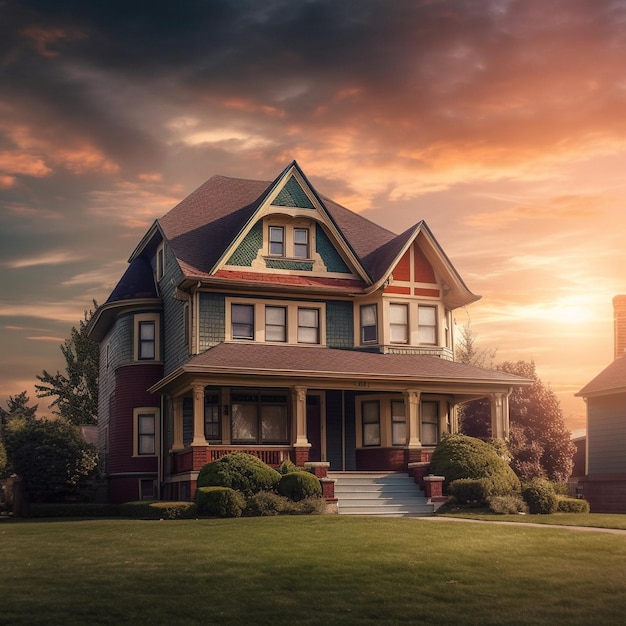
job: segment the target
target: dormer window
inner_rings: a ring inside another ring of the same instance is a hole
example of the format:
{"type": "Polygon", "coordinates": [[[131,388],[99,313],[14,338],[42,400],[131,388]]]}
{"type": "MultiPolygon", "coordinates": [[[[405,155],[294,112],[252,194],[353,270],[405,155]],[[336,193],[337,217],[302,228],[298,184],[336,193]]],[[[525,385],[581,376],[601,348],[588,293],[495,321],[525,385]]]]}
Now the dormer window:
{"type": "Polygon", "coordinates": [[[437,306],[432,306],[420,305],[418,308],[418,335],[419,343],[422,344],[437,345],[437,306]]]}
{"type": "Polygon", "coordinates": [[[285,256],[285,229],[281,226],[269,226],[269,251],[270,255],[281,256],[285,256]]]}
{"type": "Polygon", "coordinates": [[[305,228],[294,228],[294,258],[309,258],[309,230],[305,228]]]}

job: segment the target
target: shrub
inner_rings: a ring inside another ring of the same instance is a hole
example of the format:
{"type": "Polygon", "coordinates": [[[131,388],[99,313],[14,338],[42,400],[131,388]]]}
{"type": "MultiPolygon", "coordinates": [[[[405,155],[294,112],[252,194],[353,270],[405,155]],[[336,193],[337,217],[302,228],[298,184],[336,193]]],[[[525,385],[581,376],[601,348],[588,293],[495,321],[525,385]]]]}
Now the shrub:
{"type": "Polygon", "coordinates": [[[245,497],[239,492],[229,487],[209,486],[211,487],[201,487],[196,489],[195,500],[200,513],[206,515],[220,517],[240,517],[246,505],[245,497]]]}
{"type": "Polygon", "coordinates": [[[471,504],[478,506],[485,504],[489,495],[489,479],[458,479],[451,482],[448,488],[448,493],[454,497],[459,504],[471,504]]]}
{"type": "Polygon", "coordinates": [[[558,500],[557,507],[557,512],[570,513],[590,513],[590,506],[588,500],[559,496],[557,495],[558,500]]]}
{"type": "Polygon", "coordinates": [[[528,508],[525,502],[517,495],[514,494],[510,495],[502,495],[490,497],[487,501],[490,511],[495,514],[511,514],[524,513],[528,512],[528,508]]]}
{"type": "Polygon", "coordinates": [[[444,488],[447,489],[451,482],[460,479],[489,479],[491,483],[488,489],[489,496],[519,493],[521,486],[518,478],[505,460],[499,456],[494,447],[478,439],[459,434],[452,434],[444,437],[435,449],[430,464],[431,472],[445,477],[444,488]]]}
{"type": "Polygon", "coordinates": [[[305,515],[318,514],[323,514],[326,508],[326,504],[324,499],[318,496],[312,496],[295,502],[286,497],[270,492],[261,492],[252,496],[248,499],[246,508],[244,512],[245,516],[305,515]]]}
{"type": "Polygon", "coordinates": [[[557,512],[558,500],[553,487],[551,483],[543,479],[536,479],[530,483],[526,484],[522,491],[522,497],[528,506],[530,514],[551,514],[557,512]]]}
{"type": "Polygon", "coordinates": [[[191,502],[179,501],[158,501],[142,500],[127,502],[119,505],[120,515],[123,517],[128,517],[136,519],[187,519],[197,517],[197,508],[195,504],[191,502]]]}
{"type": "Polygon", "coordinates": [[[309,472],[303,471],[295,471],[282,476],[278,484],[277,490],[279,494],[288,498],[293,501],[299,501],[311,496],[321,496],[322,492],[321,485],[319,479],[309,472]]]}
{"type": "Polygon", "coordinates": [[[282,475],[296,471],[300,469],[292,462],[290,457],[282,462],[278,468],[278,472],[282,475]]]}
{"type": "Polygon", "coordinates": [[[242,492],[246,497],[260,491],[274,489],[280,479],[280,474],[256,457],[242,452],[235,452],[226,455],[211,463],[207,464],[200,470],[197,482],[197,487],[205,487],[214,486],[227,487],[242,492]]]}

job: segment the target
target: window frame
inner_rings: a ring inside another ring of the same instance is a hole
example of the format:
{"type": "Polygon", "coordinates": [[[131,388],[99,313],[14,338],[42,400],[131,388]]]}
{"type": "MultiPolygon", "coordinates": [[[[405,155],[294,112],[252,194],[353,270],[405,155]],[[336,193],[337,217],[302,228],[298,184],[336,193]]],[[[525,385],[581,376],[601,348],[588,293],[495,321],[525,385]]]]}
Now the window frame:
{"type": "Polygon", "coordinates": [[[285,235],[285,227],[281,225],[269,225],[268,230],[268,253],[270,256],[281,257],[285,257],[286,244],[285,235]],[[273,245],[280,245],[280,252],[274,251],[273,249],[273,245]],[[276,233],[280,233],[280,238],[275,240],[273,236],[276,233]]]}
{"type": "Polygon", "coordinates": [[[364,400],[360,403],[361,409],[361,431],[362,447],[366,448],[381,447],[382,443],[381,422],[381,409],[380,400],[375,399],[371,400],[364,400]],[[368,421],[365,420],[370,418],[368,417],[366,407],[376,407],[376,412],[375,419],[368,421]],[[373,442],[368,444],[367,440],[372,436],[368,434],[370,430],[374,431],[373,442]]]}
{"type": "Polygon", "coordinates": [[[137,407],[133,409],[133,456],[143,458],[157,457],[159,453],[159,440],[160,410],[156,407],[137,407]],[[153,428],[153,432],[143,432],[142,418],[151,417],[153,428]],[[145,452],[143,444],[146,437],[148,439],[152,438],[152,451],[145,452]]]}
{"type": "Polygon", "coordinates": [[[420,439],[422,444],[428,446],[437,445],[440,439],[440,402],[436,400],[422,400],[420,408],[420,439]],[[434,437],[428,440],[425,435],[426,431],[425,426],[429,426],[434,427],[434,437]],[[434,416],[427,416],[425,410],[425,405],[433,406],[435,414],[434,416]]]}
{"type": "Polygon", "coordinates": [[[293,258],[300,259],[310,259],[310,233],[309,228],[295,226],[293,229],[293,258]],[[304,233],[306,239],[305,243],[301,243],[297,241],[297,237],[298,233],[304,233]],[[300,248],[304,248],[305,254],[299,254],[298,252],[300,248]]]}
{"type": "Polygon", "coordinates": [[[156,280],[159,281],[164,277],[165,273],[165,249],[162,241],[157,248],[155,256],[155,270],[156,280]]]}
{"type": "Polygon", "coordinates": [[[436,346],[439,344],[438,339],[438,307],[434,305],[418,304],[418,341],[419,345],[432,345],[436,346]],[[432,311],[434,318],[434,323],[431,324],[422,323],[421,312],[432,311]],[[433,335],[432,341],[423,341],[423,331],[429,330],[433,335]]]}
{"type": "Polygon", "coordinates": [[[321,341],[320,322],[320,309],[315,307],[301,306],[297,306],[297,344],[320,345],[321,341]],[[306,312],[315,312],[315,326],[308,325],[304,325],[301,320],[301,313],[306,312]],[[315,329],[315,341],[311,341],[301,338],[301,332],[310,331],[310,329],[315,329]]]}
{"type": "Polygon", "coordinates": [[[240,390],[231,390],[231,410],[230,421],[231,443],[235,445],[288,445],[290,441],[290,428],[291,424],[290,409],[290,393],[284,390],[274,389],[244,389],[240,390]],[[280,408],[279,417],[283,423],[278,426],[284,429],[282,435],[277,438],[266,438],[264,433],[269,415],[264,409],[272,409],[280,408]],[[238,437],[239,429],[235,427],[234,420],[239,410],[254,432],[254,437],[238,437]],[[285,398],[280,403],[276,398],[285,398]],[[241,410],[241,407],[247,407],[248,410],[241,410]]]}
{"type": "Polygon", "coordinates": [[[245,341],[255,341],[255,304],[237,302],[230,302],[230,327],[231,339],[245,341]],[[245,322],[235,321],[234,312],[236,308],[242,310],[245,308],[252,312],[251,322],[245,322]],[[236,334],[235,331],[235,325],[249,327],[251,331],[250,335],[236,334]]]}
{"type": "Polygon", "coordinates": [[[368,304],[361,304],[359,307],[359,327],[360,341],[361,345],[372,344],[378,343],[378,307],[377,303],[372,303],[368,304]],[[365,325],[364,320],[364,314],[368,309],[374,312],[374,323],[365,325]],[[374,338],[366,338],[366,329],[370,329],[374,328],[374,338]]]}
{"type": "Polygon", "coordinates": [[[265,319],[265,342],[273,342],[286,343],[288,338],[288,311],[286,306],[268,305],[264,305],[265,319]],[[278,311],[278,310],[282,311],[283,317],[283,323],[281,324],[272,323],[268,322],[268,311],[271,310],[278,311]],[[268,339],[268,328],[275,329],[282,329],[282,339],[270,338],[268,339]]]}
{"type": "Polygon", "coordinates": [[[408,303],[397,302],[389,303],[389,337],[390,343],[405,345],[410,343],[410,308],[408,303]],[[404,322],[398,322],[393,320],[393,311],[404,310],[404,322]],[[400,328],[404,330],[403,337],[402,339],[394,338],[394,329],[398,329],[400,328]]]}
{"type": "Polygon", "coordinates": [[[407,422],[406,417],[406,404],[404,400],[397,400],[391,399],[390,402],[391,424],[391,442],[393,446],[406,446],[407,442],[407,431],[406,426],[407,422]],[[403,425],[403,437],[396,437],[396,430],[399,429],[399,425],[403,425]],[[402,406],[402,415],[398,415],[394,410],[394,406],[402,406]]]}
{"type": "Polygon", "coordinates": [[[154,362],[160,360],[160,315],[156,313],[135,314],[133,321],[134,334],[133,349],[133,355],[134,361],[143,362],[154,362]],[[154,325],[154,339],[150,341],[154,347],[154,357],[148,357],[142,356],[141,343],[141,328],[144,323],[150,323],[154,325]]]}

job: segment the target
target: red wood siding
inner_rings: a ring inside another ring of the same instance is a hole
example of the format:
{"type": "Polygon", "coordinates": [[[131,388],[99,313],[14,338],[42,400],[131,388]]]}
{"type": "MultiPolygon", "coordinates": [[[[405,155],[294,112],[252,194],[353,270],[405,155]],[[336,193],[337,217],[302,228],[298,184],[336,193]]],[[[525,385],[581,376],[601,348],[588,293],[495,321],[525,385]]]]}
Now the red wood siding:
{"type": "Polygon", "coordinates": [[[407,250],[398,263],[392,270],[393,279],[399,281],[410,281],[410,250],[407,250]]]}
{"type": "Polygon", "coordinates": [[[436,283],[435,273],[431,265],[417,244],[413,246],[414,252],[414,282],[431,283],[436,283]]]}

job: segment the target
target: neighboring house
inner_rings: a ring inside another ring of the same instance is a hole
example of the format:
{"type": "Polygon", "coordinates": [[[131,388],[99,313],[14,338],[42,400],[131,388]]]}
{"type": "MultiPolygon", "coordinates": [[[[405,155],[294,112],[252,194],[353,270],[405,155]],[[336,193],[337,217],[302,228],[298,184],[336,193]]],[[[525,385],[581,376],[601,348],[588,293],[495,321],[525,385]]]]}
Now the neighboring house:
{"type": "Polygon", "coordinates": [[[581,484],[584,498],[589,501],[593,512],[616,513],[626,513],[626,295],[620,295],[613,298],[614,312],[614,340],[615,346],[613,362],[576,394],[584,398],[587,406],[587,436],[586,475],[581,484]]]}
{"type": "Polygon", "coordinates": [[[397,235],[318,194],[294,161],[272,183],[215,176],[152,225],[132,254],[129,267],[104,305],[95,313],[88,332],[101,346],[99,441],[112,502],[151,497],[190,499],[201,466],[234,449],[253,453],[275,467],[287,457],[300,465],[308,461],[327,461],[332,470],[406,470],[408,463],[428,460],[442,434],[457,431],[456,406],[469,400],[491,398],[493,436],[508,435],[508,395],[519,377],[453,362],[453,310],[476,301],[423,221],[397,235]]]}

